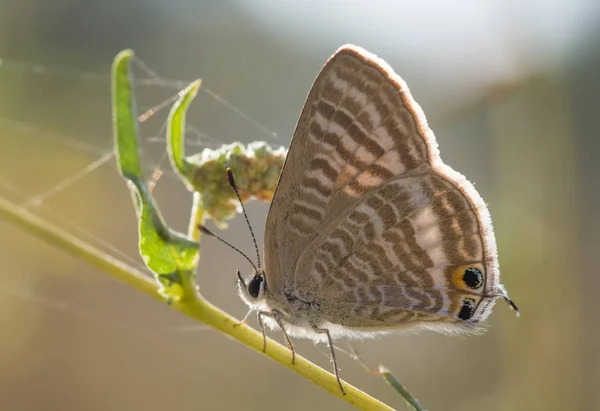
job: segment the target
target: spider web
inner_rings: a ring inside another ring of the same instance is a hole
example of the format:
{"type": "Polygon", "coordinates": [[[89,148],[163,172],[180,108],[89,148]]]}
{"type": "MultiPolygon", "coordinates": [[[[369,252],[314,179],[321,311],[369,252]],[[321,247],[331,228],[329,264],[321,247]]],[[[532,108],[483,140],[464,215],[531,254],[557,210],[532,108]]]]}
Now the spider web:
{"type": "MultiPolygon", "coordinates": [[[[28,173],[0,173],[0,196],[7,198],[25,209],[50,221],[103,251],[152,276],[136,252],[137,244],[133,244],[130,251],[123,250],[96,233],[92,225],[81,221],[63,210],[62,204],[69,201],[69,194],[92,182],[103,172],[117,176],[118,172],[112,147],[112,135],[107,135],[100,143],[87,141],[27,120],[3,115],[0,107],[0,158],[3,151],[9,152],[19,138],[21,146],[36,146],[39,135],[44,136],[46,146],[51,146],[53,155],[63,155],[76,158],[60,173],[49,173],[52,177],[45,178],[39,170],[32,170],[28,173]]],[[[132,61],[133,76],[138,105],[141,141],[141,154],[149,188],[153,190],[161,186],[179,182],[179,178],[172,170],[168,161],[165,145],[166,118],[169,109],[178,96],[178,92],[189,85],[189,81],[165,78],[157,73],[136,56],[132,61]],[[151,88],[157,89],[166,96],[157,102],[144,97],[144,91],[151,88]]],[[[73,316],[99,326],[122,331],[132,331],[137,333],[176,332],[204,329],[206,327],[189,325],[144,329],[111,319],[99,312],[85,309],[82,305],[52,296],[47,292],[36,290],[35,284],[22,284],[9,274],[0,275],[0,307],[7,304],[36,305],[40,311],[48,309],[61,315],[73,316]]],[[[17,75],[43,82],[81,82],[88,85],[97,84],[108,94],[110,90],[110,78],[108,74],[84,72],[35,64],[0,59],[0,81],[4,75],[17,75]]],[[[279,138],[276,133],[226,99],[203,84],[198,97],[204,97],[206,101],[242,121],[254,129],[254,134],[269,142],[278,142],[279,138]]],[[[231,138],[215,135],[194,124],[194,117],[189,114],[185,140],[188,151],[195,152],[207,147],[216,148],[231,142],[231,138]]],[[[110,125],[110,112],[102,113],[106,119],[106,123],[110,125]]],[[[0,221],[3,231],[8,228],[8,222],[0,221]]],[[[25,162],[36,160],[22,154],[25,162]]],[[[0,317],[0,324],[8,319],[0,317]]],[[[63,121],[69,121],[68,112],[63,121]]],[[[122,180],[120,190],[126,185],[122,180]]]]}

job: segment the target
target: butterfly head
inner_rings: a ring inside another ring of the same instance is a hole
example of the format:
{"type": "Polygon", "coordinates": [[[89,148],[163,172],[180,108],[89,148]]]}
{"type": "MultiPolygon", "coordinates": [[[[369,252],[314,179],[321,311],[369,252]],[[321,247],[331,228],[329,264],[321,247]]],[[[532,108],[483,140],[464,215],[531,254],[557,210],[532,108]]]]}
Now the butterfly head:
{"type": "Polygon", "coordinates": [[[259,305],[264,299],[264,294],[266,286],[266,279],[264,273],[265,271],[258,269],[250,279],[246,280],[245,281],[238,269],[237,273],[239,293],[241,297],[247,304],[252,306],[259,305]]]}

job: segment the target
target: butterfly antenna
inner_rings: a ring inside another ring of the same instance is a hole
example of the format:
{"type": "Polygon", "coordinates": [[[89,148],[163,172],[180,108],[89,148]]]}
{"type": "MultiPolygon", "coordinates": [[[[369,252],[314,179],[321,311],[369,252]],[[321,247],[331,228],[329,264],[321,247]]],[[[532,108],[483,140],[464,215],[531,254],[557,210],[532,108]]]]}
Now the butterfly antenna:
{"type": "MultiPolygon", "coordinates": [[[[255,271],[258,271],[257,267],[247,255],[239,249],[228,242],[222,238],[208,230],[204,225],[200,224],[198,227],[202,233],[208,235],[217,239],[223,243],[236,251],[240,254],[251,264],[255,271]]],[[[241,277],[238,270],[238,277],[242,278],[241,277]]]]}
{"type": "Polygon", "coordinates": [[[250,223],[244,206],[236,184],[234,178],[232,170],[228,167],[226,171],[228,182],[231,187],[234,191],[238,199],[240,204],[248,227],[253,241],[257,257],[258,264],[258,268],[261,269],[261,263],[259,250],[256,239],[254,234],[250,223]]]}

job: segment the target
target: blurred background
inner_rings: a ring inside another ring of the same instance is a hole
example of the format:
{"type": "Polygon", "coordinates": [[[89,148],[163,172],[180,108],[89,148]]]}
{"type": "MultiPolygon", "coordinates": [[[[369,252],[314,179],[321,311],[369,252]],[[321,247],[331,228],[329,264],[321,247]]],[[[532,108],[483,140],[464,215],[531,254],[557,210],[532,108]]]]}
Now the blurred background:
{"type": "MultiPolygon", "coordinates": [[[[343,43],[356,43],[381,56],[406,80],[436,133],[444,161],[470,178],[489,204],[497,235],[503,282],[523,313],[518,320],[504,304],[498,303],[484,336],[451,337],[429,333],[391,336],[355,345],[372,366],[382,363],[391,368],[428,410],[600,410],[600,312],[596,288],[600,287],[596,256],[600,247],[600,185],[598,108],[600,104],[600,2],[579,0],[511,2],[501,1],[348,1],[284,2],[274,0],[200,1],[0,0],[0,194],[118,257],[138,265],[136,221],[129,192],[118,175],[112,156],[109,68],[116,52],[133,47],[139,60],[135,68],[137,92],[140,112],[167,100],[191,79],[202,78],[205,88],[191,107],[188,152],[235,142],[267,141],[274,146],[287,145],[313,79],[329,55],[343,43]]],[[[88,265],[0,220],[0,396],[4,410],[92,410],[307,409],[349,410],[350,406],[279,365],[220,334],[200,326],[88,265]]],[[[140,125],[148,177],[157,167],[165,171],[153,192],[169,225],[185,232],[192,198],[164,160],[164,124],[167,108],[140,125]]],[[[239,318],[247,312],[235,289],[235,269],[250,272],[246,262],[231,249],[204,238],[198,276],[202,293],[213,303],[239,318]]],[[[347,356],[339,355],[342,377],[399,410],[407,409],[401,397],[347,356]]],[[[222,235],[250,253],[253,249],[242,218],[236,218],[222,235]]],[[[298,352],[330,370],[327,347],[298,340],[298,352]]],[[[268,204],[249,202],[250,217],[261,245],[268,204]]]]}

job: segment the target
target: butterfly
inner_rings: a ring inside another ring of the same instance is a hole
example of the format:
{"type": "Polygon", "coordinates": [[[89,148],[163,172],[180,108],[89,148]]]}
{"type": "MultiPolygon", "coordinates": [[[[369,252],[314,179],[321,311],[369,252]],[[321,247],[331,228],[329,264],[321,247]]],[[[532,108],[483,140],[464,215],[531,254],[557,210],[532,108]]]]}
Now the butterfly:
{"type": "MultiPolygon", "coordinates": [[[[426,329],[452,333],[472,330],[488,317],[496,300],[502,297],[516,310],[500,281],[495,237],[487,206],[469,181],[441,161],[435,138],[420,107],[413,99],[404,81],[382,59],[355,45],[344,45],[331,56],[316,78],[304,105],[273,197],[266,224],[264,250],[265,265],[246,279],[237,271],[240,296],[257,313],[263,335],[265,325],[282,330],[294,357],[290,335],[328,342],[340,390],[344,391],[339,376],[333,341],[338,338],[360,338],[407,329],[426,329]]],[[[234,176],[229,172],[230,185],[235,188],[234,176]]]]}

